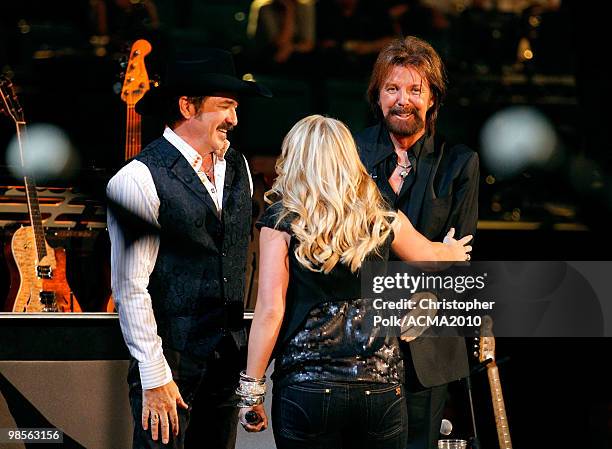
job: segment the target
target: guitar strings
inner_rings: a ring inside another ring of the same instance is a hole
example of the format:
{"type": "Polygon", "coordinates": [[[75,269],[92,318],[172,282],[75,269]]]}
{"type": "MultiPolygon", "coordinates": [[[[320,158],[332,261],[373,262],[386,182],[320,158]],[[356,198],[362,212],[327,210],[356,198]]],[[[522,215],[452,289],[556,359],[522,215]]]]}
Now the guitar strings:
{"type": "Polygon", "coordinates": [[[134,106],[128,106],[126,125],[126,141],[125,145],[126,149],[125,159],[127,160],[136,156],[140,152],[141,140],[141,117],[135,110],[134,106]]]}

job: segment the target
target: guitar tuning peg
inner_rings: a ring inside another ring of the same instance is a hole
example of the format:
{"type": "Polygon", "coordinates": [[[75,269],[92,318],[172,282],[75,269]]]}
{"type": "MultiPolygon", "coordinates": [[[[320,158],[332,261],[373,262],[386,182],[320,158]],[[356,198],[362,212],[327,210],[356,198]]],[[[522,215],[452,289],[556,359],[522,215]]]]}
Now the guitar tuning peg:
{"type": "Polygon", "coordinates": [[[478,358],[478,354],[479,355],[477,351],[474,351],[473,353],[474,357],[478,358]]]}
{"type": "Polygon", "coordinates": [[[122,85],[122,83],[118,82],[117,82],[113,84],[113,92],[118,95],[119,94],[121,93],[122,85]]]}

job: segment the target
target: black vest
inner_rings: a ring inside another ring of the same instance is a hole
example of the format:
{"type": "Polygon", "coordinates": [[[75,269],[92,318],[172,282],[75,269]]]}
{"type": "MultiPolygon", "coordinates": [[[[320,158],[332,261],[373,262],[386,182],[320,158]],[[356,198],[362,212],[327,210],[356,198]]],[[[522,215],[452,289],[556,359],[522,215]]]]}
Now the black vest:
{"type": "Polygon", "coordinates": [[[159,253],[148,285],[159,334],[164,342],[164,346],[175,350],[202,353],[199,343],[208,344],[229,329],[237,329],[242,326],[247,252],[251,227],[252,206],[247,168],[243,155],[230,148],[226,154],[226,171],[224,184],[222,216],[218,216],[213,200],[198,176],[180,152],[163,137],[149,144],[136,158],[147,166],[152,176],[160,201],[158,221],[161,227],[159,253]]]}

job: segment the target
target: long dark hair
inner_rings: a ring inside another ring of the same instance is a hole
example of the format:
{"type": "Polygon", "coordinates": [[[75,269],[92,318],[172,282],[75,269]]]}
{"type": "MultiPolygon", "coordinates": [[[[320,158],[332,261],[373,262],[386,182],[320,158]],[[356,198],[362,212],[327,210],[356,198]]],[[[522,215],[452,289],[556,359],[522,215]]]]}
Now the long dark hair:
{"type": "Polygon", "coordinates": [[[395,40],[388,45],[380,52],[374,65],[367,92],[368,99],[373,112],[379,118],[383,118],[379,103],[380,89],[394,66],[411,66],[421,74],[427,81],[432,94],[433,103],[426,115],[426,129],[428,134],[433,134],[435,130],[435,125],[440,106],[446,94],[446,73],[443,62],[438,54],[428,42],[413,36],[409,36],[404,38],[395,40]]]}

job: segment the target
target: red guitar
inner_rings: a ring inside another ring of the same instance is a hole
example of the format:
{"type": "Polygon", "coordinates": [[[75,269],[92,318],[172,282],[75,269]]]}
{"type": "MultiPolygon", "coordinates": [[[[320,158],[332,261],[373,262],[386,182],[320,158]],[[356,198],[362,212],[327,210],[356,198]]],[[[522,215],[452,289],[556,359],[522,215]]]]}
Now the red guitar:
{"type": "MultiPolygon", "coordinates": [[[[81,307],[71,291],[66,278],[66,254],[63,248],[54,249],[47,243],[44,232],[36,187],[34,179],[28,175],[24,178],[29,216],[31,225],[22,227],[13,234],[10,245],[5,248],[5,254],[8,261],[11,278],[11,287],[4,311],[21,312],[82,312],[81,307]]],[[[23,153],[24,143],[27,137],[24,115],[10,80],[2,75],[0,83],[1,108],[15,123],[22,164],[24,160],[23,153]]]]}

